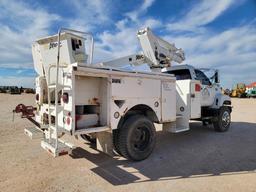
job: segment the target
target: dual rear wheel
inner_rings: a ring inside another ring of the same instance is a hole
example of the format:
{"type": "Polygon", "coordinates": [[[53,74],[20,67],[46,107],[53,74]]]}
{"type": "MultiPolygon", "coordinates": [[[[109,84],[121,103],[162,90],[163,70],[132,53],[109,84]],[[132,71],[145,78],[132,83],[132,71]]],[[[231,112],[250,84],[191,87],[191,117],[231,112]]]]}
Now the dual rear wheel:
{"type": "Polygon", "coordinates": [[[142,115],[134,115],[128,117],[120,128],[114,131],[114,138],[113,136],[115,151],[124,157],[129,160],[138,161],[146,159],[152,152],[155,146],[156,140],[156,133],[154,125],[148,118],[142,115]]]}

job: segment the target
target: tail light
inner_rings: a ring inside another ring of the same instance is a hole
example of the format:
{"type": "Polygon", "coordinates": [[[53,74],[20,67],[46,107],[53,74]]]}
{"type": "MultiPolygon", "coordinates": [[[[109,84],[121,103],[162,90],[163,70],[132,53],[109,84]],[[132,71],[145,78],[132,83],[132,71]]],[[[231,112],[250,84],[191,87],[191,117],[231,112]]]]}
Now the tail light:
{"type": "Polygon", "coordinates": [[[65,116],[63,119],[63,123],[69,125],[70,125],[71,121],[71,116],[70,118],[71,114],[69,111],[66,118],[65,116]]]}
{"type": "Polygon", "coordinates": [[[68,93],[63,93],[62,98],[62,99],[64,103],[68,103],[69,101],[69,97],[68,93]]]}
{"type": "Polygon", "coordinates": [[[200,92],[201,90],[201,85],[199,84],[195,84],[195,90],[196,92],[200,92]]]}
{"type": "Polygon", "coordinates": [[[71,121],[70,117],[68,116],[66,120],[67,125],[70,125],[71,121]]]}
{"type": "Polygon", "coordinates": [[[36,96],[36,101],[39,101],[39,94],[36,94],[35,98],[36,96]]]}

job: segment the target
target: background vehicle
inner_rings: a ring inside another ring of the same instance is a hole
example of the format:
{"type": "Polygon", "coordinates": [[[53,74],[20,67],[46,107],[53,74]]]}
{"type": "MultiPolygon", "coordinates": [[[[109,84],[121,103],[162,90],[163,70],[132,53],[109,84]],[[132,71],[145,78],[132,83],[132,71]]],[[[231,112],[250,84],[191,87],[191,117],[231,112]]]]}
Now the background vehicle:
{"type": "MultiPolygon", "coordinates": [[[[64,134],[82,137],[96,143],[97,149],[113,156],[113,150],[128,159],[137,161],[147,158],[153,150],[156,142],[156,137],[154,123],[162,124],[164,131],[175,133],[189,130],[189,120],[194,119],[214,124],[215,131],[227,131],[230,125],[231,102],[229,97],[220,93],[218,82],[218,73],[215,74],[215,80],[213,84],[207,79],[202,71],[195,69],[191,66],[180,66],[180,70],[171,70],[176,68],[170,64],[174,61],[181,64],[185,59],[183,49],[177,49],[175,46],[154,35],[148,27],[138,31],[137,35],[144,54],[135,54],[100,63],[92,64],[93,50],[93,38],[91,34],[67,29],[61,29],[57,35],[48,37],[37,40],[32,47],[35,70],[39,75],[36,79],[36,99],[37,109],[34,114],[32,106],[18,105],[13,112],[21,112],[23,117],[27,118],[38,126],[37,130],[44,135],[41,146],[55,157],[61,155],[69,153],[73,146],[59,138],[64,134]],[[126,64],[134,66],[146,64],[152,70],[148,72],[135,70],[129,71],[123,68],[126,64]]],[[[32,137],[36,134],[36,130],[25,129],[25,133],[32,137]]]]}
{"type": "Polygon", "coordinates": [[[0,93],[6,93],[6,90],[5,86],[0,86],[0,93]]]}
{"type": "Polygon", "coordinates": [[[10,89],[10,94],[21,94],[21,89],[16,86],[11,86],[10,89]]]}
{"type": "Polygon", "coordinates": [[[34,95],[35,91],[35,90],[31,88],[23,88],[23,92],[26,93],[33,93],[34,95]]]}
{"type": "Polygon", "coordinates": [[[251,98],[252,97],[256,97],[256,82],[252,82],[252,83],[246,86],[246,91],[247,97],[251,98]]]}
{"type": "Polygon", "coordinates": [[[246,85],[243,83],[238,83],[234,85],[232,90],[231,93],[231,97],[235,97],[242,98],[246,97],[246,85]]]}
{"type": "Polygon", "coordinates": [[[1,86],[0,89],[0,93],[4,93],[17,94],[21,94],[21,88],[19,88],[16,86],[1,86]]]}
{"type": "Polygon", "coordinates": [[[247,93],[247,97],[252,98],[252,97],[256,97],[256,87],[253,87],[249,89],[246,93],[247,93]]]}

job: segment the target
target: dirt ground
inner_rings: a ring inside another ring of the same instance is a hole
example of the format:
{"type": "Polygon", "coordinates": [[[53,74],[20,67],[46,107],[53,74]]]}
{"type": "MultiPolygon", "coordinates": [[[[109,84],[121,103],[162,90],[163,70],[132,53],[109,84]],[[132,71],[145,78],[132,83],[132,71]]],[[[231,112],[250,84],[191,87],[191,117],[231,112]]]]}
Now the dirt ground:
{"type": "Polygon", "coordinates": [[[12,122],[12,115],[11,111],[17,103],[34,104],[34,95],[18,95],[0,94],[0,191],[6,192],[27,191],[35,192],[46,191],[65,191],[67,192],[80,191],[176,191],[256,191],[256,99],[233,99],[232,125],[229,131],[225,133],[217,133],[213,131],[212,127],[204,127],[199,123],[195,122],[191,123],[191,130],[187,132],[176,134],[165,133],[160,131],[157,132],[157,145],[151,156],[146,160],[139,162],[130,162],[120,157],[112,158],[96,150],[86,142],[72,138],[68,140],[73,142],[77,147],[71,155],[54,158],[44,151],[40,146],[40,139],[31,140],[23,134],[23,129],[33,125],[26,120],[15,116],[15,122],[12,122]]]}

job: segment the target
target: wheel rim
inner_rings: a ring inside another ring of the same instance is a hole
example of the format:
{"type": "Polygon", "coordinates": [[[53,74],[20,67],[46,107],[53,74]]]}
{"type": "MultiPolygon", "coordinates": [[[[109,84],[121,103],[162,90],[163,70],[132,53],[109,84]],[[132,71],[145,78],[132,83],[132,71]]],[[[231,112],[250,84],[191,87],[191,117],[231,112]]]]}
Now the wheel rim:
{"type": "Polygon", "coordinates": [[[148,146],[150,142],[150,133],[148,129],[149,128],[142,126],[144,127],[139,127],[135,129],[132,135],[132,139],[131,143],[134,150],[139,151],[144,151],[148,146]]]}
{"type": "Polygon", "coordinates": [[[229,125],[230,121],[230,115],[228,111],[225,111],[222,116],[222,124],[225,128],[226,127],[229,125]]]}

